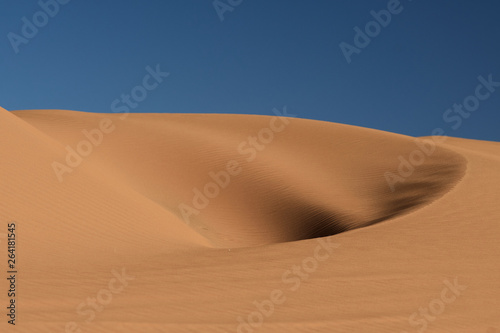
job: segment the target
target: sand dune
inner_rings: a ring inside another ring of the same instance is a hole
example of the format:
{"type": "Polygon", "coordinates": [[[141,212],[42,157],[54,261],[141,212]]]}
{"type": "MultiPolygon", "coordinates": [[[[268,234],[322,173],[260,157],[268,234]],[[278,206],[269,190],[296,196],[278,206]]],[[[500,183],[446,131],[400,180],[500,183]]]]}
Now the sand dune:
{"type": "MultiPolygon", "coordinates": [[[[499,208],[500,143],[437,137],[416,138],[365,128],[296,118],[241,115],[183,114],[100,114],[60,110],[32,110],[9,112],[0,108],[1,162],[0,210],[6,234],[9,221],[17,221],[19,267],[16,332],[214,332],[481,332],[500,327],[499,208]],[[112,288],[111,281],[123,282],[122,288],[112,288]]],[[[2,330],[14,329],[3,320],[2,330]]],[[[8,289],[7,280],[0,287],[8,289]]]]}

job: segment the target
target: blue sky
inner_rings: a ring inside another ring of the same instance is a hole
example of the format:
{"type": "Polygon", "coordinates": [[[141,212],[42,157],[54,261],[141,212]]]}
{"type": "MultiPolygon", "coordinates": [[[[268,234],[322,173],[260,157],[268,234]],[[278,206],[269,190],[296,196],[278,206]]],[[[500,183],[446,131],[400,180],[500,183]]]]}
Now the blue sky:
{"type": "MultiPolygon", "coordinates": [[[[491,92],[467,118],[451,110],[446,121],[442,118],[447,109],[475,94],[479,75],[500,83],[500,2],[494,0],[472,1],[401,0],[396,7],[397,1],[309,0],[220,0],[219,6],[232,9],[224,12],[222,22],[211,0],[175,0],[121,1],[73,0],[61,5],[53,17],[36,13],[43,9],[38,1],[6,1],[0,14],[2,34],[0,41],[1,62],[0,105],[8,110],[53,108],[97,112],[111,112],[111,103],[142,83],[148,66],[160,65],[161,70],[170,73],[132,112],[273,114],[271,109],[285,106],[300,118],[316,119],[362,126],[415,136],[429,135],[438,127],[451,136],[500,141],[500,87],[491,92]],[[339,45],[342,41],[355,47],[355,26],[365,33],[366,24],[375,20],[370,11],[381,12],[389,7],[394,11],[385,27],[371,31],[370,43],[352,54],[348,63],[339,45]],[[32,24],[36,19],[40,26],[35,34],[13,48],[12,35],[23,37],[23,16],[32,24]]],[[[41,0],[49,5],[56,0],[41,0]]],[[[474,106],[474,97],[467,100],[474,106]]]]}

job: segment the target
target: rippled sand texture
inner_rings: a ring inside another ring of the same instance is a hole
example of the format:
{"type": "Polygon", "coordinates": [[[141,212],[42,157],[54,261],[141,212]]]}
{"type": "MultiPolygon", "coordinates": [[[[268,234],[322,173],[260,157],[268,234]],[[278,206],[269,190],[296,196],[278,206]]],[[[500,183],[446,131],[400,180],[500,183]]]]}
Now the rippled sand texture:
{"type": "Polygon", "coordinates": [[[416,138],[365,128],[296,118],[244,115],[184,114],[102,114],[57,110],[32,110],[9,112],[0,108],[1,157],[0,170],[0,246],[3,252],[2,271],[6,271],[6,223],[17,222],[18,287],[16,327],[7,324],[7,279],[2,279],[2,332],[405,332],[500,332],[500,143],[441,137],[416,138]],[[88,156],[68,156],[68,151],[79,150],[88,156]]]}

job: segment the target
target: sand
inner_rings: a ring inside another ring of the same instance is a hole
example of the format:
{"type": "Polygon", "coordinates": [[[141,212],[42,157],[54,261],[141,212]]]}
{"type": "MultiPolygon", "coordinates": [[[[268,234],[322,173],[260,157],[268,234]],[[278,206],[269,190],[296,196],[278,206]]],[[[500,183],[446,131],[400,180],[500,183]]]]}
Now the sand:
{"type": "Polygon", "coordinates": [[[3,310],[0,332],[439,332],[500,332],[500,143],[454,138],[433,137],[417,138],[355,126],[280,116],[197,114],[102,114],[60,110],[28,110],[9,112],[0,108],[0,157],[0,237],[2,280],[0,284],[3,310]],[[7,245],[8,223],[16,224],[16,325],[9,324],[7,245]]]}

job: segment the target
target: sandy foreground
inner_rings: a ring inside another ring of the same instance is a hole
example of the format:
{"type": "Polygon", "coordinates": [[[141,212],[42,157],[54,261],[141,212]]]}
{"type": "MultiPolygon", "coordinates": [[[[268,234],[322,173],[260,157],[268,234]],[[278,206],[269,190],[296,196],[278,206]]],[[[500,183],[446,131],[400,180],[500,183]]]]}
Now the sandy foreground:
{"type": "Polygon", "coordinates": [[[418,138],[341,124],[278,116],[191,114],[101,114],[59,110],[30,110],[9,112],[0,108],[0,184],[1,332],[239,332],[395,332],[500,333],[500,143],[433,136],[418,138]],[[15,224],[15,274],[8,273],[9,225],[15,224]],[[16,309],[7,309],[14,298],[16,309]]]}

